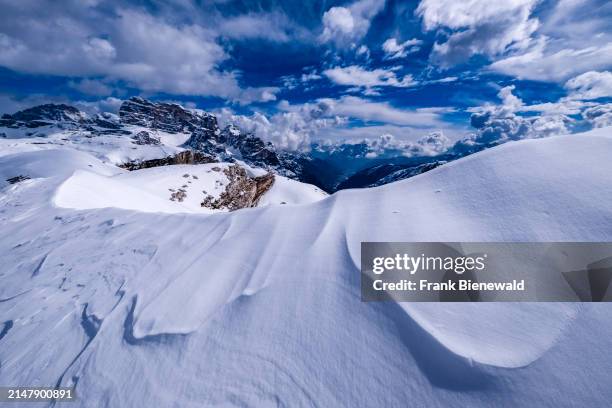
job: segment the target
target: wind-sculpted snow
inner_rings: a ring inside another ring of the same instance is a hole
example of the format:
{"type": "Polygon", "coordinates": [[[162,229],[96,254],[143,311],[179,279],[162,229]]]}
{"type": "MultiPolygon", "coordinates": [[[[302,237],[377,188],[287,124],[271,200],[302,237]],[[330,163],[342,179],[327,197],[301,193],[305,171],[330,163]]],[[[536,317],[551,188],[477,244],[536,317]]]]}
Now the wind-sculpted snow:
{"type": "Polygon", "coordinates": [[[612,331],[609,305],[543,304],[445,304],[361,303],[360,298],[359,262],[361,241],[604,241],[612,239],[611,139],[603,128],[599,133],[511,143],[456,161],[414,178],[373,189],[344,191],[308,205],[277,205],[210,215],[148,213],[111,208],[75,210],[55,207],[51,201],[76,169],[108,178],[118,170],[85,154],[54,152],[55,166],[44,158],[50,151],[0,157],[0,175],[5,178],[24,173],[32,179],[2,186],[0,198],[0,281],[0,383],[10,385],[75,385],[81,401],[77,406],[131,407],[136,406],[488,406],[606,406],[611,399],[612,331]]]}

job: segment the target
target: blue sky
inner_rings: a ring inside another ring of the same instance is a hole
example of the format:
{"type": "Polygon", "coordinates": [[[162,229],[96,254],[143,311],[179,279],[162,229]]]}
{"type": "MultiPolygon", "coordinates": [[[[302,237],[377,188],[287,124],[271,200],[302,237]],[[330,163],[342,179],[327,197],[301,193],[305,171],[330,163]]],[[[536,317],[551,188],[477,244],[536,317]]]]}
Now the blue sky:
{"type": "Polygon", "coordinates": [[[314,140],[376,139],[414,142],[433,132],[441,132],[451,141],[463,139],[540,137],[554,132],[563,133],[611,123],[612,73],[612,3],[600,0],[509,0],[504,2],[439,0],[404,1],[364,0],[339,2],[275,1],[154,1],[114,2],[93,0],[52,2],[0,0],[0,112],[10,112],[44,102],[70,102],[90,112],[115,111],[123,98],[139,95],[158,100],[169,100],[217,113],[222,121],[237,123],[286,148],[301,148],[314,140]],[[488,114],[479,129],[469,117],[488,114]]]}

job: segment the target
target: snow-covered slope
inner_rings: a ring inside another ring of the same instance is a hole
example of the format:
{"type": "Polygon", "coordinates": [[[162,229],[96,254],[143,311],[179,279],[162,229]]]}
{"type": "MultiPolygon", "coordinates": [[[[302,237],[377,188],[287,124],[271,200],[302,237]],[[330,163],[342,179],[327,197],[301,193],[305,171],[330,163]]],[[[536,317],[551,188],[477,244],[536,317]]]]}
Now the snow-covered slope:
{"type": "Polygon", "coordinates": [[[289,206],[279,205],[211,215],[145,213],[114,208],[73,210],[52,205],[77,168],[110,181],[120,180],[117,170],[82,153],[54,151],[60,164],[56,172],[39,151],[0,157],[1,178],[28,173],[32,179],[2,187],[0,198],[0,325],[0,383],[8,385],[76,385],[81,406],[396,406],[608,406],[612,396],[612,326],[609,305],[571,304],[431,304],[361,303],[358,267],[361,241],[602,241],[612,240],[612,137],[608,128],[586,134],[510,143],[442,166],[415,178],[372,189],[344,191],[312,204],[289,206]]]}
{"type": "MultiPolygon", "coordinates": [[[[178,165],[149,168],[124,173],[110,177],[97,174],[89,171],[79,170],[61,185],[54,198],[54,203],[60,207],[79,209],[104,208],[111,207],[148,212],[183,213],[203,213],[208,214],[226,210],[215,210],[200,206],[207,194],[217,199],[230,182],[223,170],[229,167],[230,163],[212,163],[199,165],[178,165]],[[179,200],[174,197],[180,190],[184,194],[179,200]]],[[[264,194],[259,206],[273,204],[300,204],[318,201],[328,195],[314,186],[287,179],[281,176],[275,176],[275,181],[271,189],[264,194]]]]}

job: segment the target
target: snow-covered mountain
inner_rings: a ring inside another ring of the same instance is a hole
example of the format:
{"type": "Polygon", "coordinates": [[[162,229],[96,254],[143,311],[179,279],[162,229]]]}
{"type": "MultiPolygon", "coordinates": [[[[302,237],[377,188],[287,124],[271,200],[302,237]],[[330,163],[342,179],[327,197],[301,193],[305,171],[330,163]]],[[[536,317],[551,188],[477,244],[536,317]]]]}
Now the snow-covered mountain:
{"type": "Polygon", "coordinates": [[[395,148],[388,154],[373,160],[368,154],[370,147],[367,143],[312,144],[310,152],[283,151],[254,134],[243,131],[231,124],[221,128],[213,114],[199,110],[187,109],[175,103],[152,102],[139,97],[132,97],[122,103],[117,116],[107,113],[90,116],[69,105],[59,104],[42,105],[9,115],[4,115],[0,120],[0,138],[46,138],[35,143],[72,143],[78,149],[87,150],[87,146],[115,145],[116,149],[105,149],[106,158],[101,158],[128,168],[135,167],[144,160],[168,158],[187,149],[209,157],[209,161],[231,162],[237,160],[291,179],[315,185],[330,193],[339,189],[381,185],[391,180],[397,180],[413,176],[434,167],[436,163],[458,158],[450,155],[409,158],[404,156],[402,151],[395,148]],[[386,170],[395,165],[393,177],[386,170]],[[134,144],[146,147],[136,149],[134,144]],[[378,179],[372,179],[372,175],[378,175],[378,179]]]}
{"type": "Polygon", "coordinates": [[[279,205],[309,202],[321,199],[327,195],[317,187],[295,181],[271,172],[271,168],[261,162],[249,161],[266,167],[254,167],[241,160],[242,156],[209,150],[193,151],[185,147],[186,143],[206,129],[214,129],[211,139],[223,133],[216,127],[216,117],[204,112],[190,112],[176,104],[152,103],[140,98],[132,98],[121,106],[119,116],[108,114],[91,117],[68,105],[43,105],[3,117],[0,129],[4,132],[0,142],[0,156],[21,157],[18,153],[28,152],[38,162],[47,164],[19,173],[16,169],[0,183],[13,183],[37,177],[51,177],[58,171],[53,164],[71,174],[60,187],[54,201],[57,205],[75,209],[112,207],[145,211],[178,213],[187,212],[209,213],[272,204],[279,205]],[[79,165],[70,164],[76,161],[79,165]]]}
{"type": "MultiPolygon", "coordinates": [[[[215,164],[190,165],[159,175],[164,166],[127,172],[113,165],[107,158],[144,156],[160,146],[130,144],[139,153],[120,153],[118,141],[101,136],[107,145],[88,147],[85,139],[63,141],[61,137],[0,140],[0,352],[0,384],[76,386],[80,406],[113,407],[156,406],[501,406],[606,407],[612,399],[612,329],[609,304],[461,304],[361,303],[359,265],[361,241],[604,241],[612,240],[611,135],[606,127],[591,133],[509,143],[441,166],[422,175],[376,188],[343,191],[307,204],[271,205],[228,213],[197,214],[153,208],[180,179],[192,181],[193,189],[211,189],[202,179],[215,164]],[[137,189],[146,192],[146,198],[129,207],[120,203],[137,189]],[[106,208],[95,208],[97,200],[108,200],[106,208]]],[[[165,129],[153,135],[168,140],[165,129]]],[[[293,189],[285,188],[283,197],[291,196],[293,189]]],[[[196,205],[186,199],[185,208],[196,205]]]]}

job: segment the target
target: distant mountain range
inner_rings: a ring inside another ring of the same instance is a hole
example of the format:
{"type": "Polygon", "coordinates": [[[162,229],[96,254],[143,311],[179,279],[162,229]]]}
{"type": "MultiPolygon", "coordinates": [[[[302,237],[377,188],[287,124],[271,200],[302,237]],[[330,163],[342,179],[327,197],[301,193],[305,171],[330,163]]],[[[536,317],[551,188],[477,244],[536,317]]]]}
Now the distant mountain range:
{"type": "Polygon", "coordinates": [[[323,144],[313,143],[309,152],[287,151],[278,149],[270,142],[230,124],[222,128],[213,114],[199,110],[192,110],[173,103],[154,102],[138,97],[132,97],[121,104],[118,115],[108,113],[89,115],[72,106],[64,104],[44,104],[20,111],[12,115],[6,114],[0,118],[0,137],[9,137],[3,129],[24,131],[26,136],[44,136],[55,129],[89,132],[93,136],[115,134],[133,138],[133,143],[143,145],[158,145],[162,143],[154,134],[159,131],[171,134],[186,134],[190,135],[181,147],[209,156],[211,160],[226,162],[241,160],[252,166],[264,168],[283,176],[318,186],[328,192],[333,192],[341,189],[377,186],[423,173],[459,156],[455,154],[444,154],[436,156],[408,157],[401,152],[372,158],[368,156],[369,147],[365,142],[355,143],[323,144]]]}

